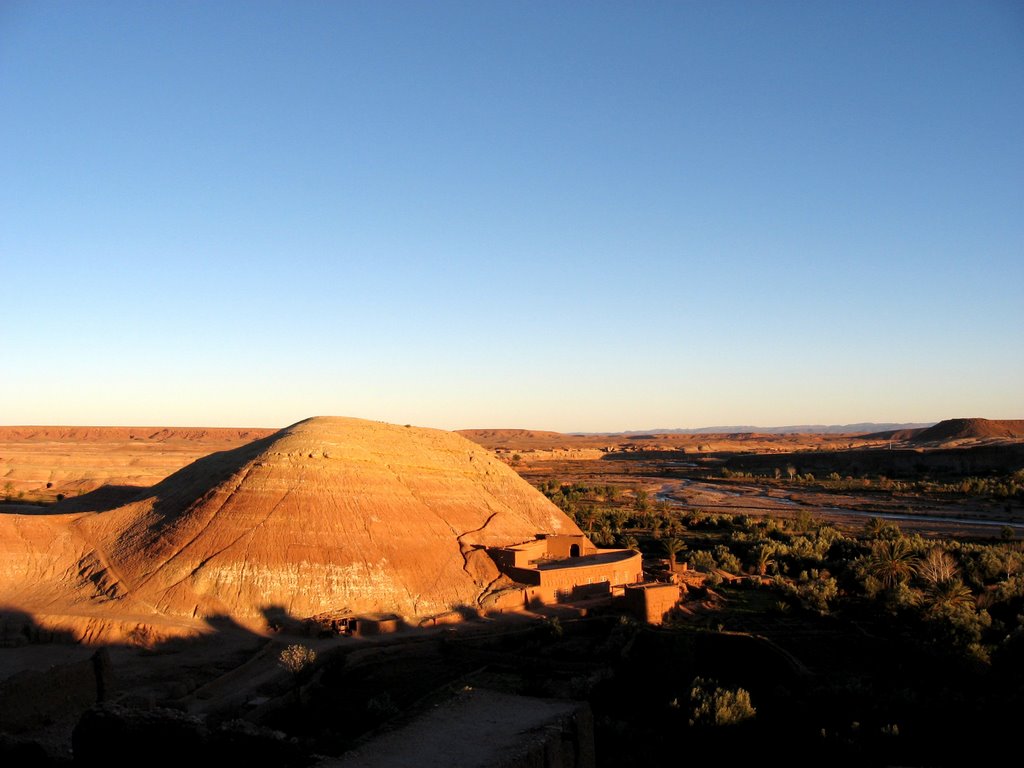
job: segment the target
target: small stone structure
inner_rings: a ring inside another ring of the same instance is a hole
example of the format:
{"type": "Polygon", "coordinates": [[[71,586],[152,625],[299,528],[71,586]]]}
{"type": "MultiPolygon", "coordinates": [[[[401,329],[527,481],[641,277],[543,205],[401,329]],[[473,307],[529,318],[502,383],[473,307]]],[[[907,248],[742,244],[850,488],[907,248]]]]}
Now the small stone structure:
{"type": "Polygon", "coordinates": [[[547,604],[621,593],[624,586],[642,581],[642,559],[639,552],[629,549],[598,549],[584,534],[571,535],[543,535],[534,540],[513,546],[492,548],[487,551],[502,573],[523,586],[524,601],[528,604],[537,602],[547,604]]]}
{"type": "Polygon", "coordinates": [[[395,633],[404,627],[404,621],[395,614],[368,614],[354,615],[346,610],[335,612],[323,612],[305,620],[304,627],[306,634],[316,637],[325,637],[339,635],[363,637],[395,633]]]}

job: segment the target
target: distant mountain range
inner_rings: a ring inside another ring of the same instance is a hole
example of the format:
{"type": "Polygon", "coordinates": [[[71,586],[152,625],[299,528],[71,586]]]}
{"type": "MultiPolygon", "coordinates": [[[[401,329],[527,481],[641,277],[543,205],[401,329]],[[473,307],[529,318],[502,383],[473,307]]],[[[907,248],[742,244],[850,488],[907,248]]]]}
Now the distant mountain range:
{"type": "Polygon", "coordinates": [[[868,433],[920,429],[932,427],[937,422],[917,423],[872,423],[868,422],[842,425],[795,425],[768,427],[756,426],[715,426],[685,429],[675,428],[663,428],[647,430],[635,430],[611,433],[571,433],[582,435],[596,435],[621,436],[663,434],[739,434],[744,433],[777,434],[795,433],[806,434],[868,433]]]}

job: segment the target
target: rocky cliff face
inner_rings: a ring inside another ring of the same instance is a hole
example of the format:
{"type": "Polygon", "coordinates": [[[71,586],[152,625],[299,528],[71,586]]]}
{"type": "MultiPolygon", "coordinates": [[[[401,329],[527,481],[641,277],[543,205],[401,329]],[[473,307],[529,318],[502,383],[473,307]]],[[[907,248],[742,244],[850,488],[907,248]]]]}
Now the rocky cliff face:
{"type": "Polygon", "coordinates": [[[250,624],[279,611],[298,617],[346,608],[356,612],[394,611],[406,615],[425,615],[477,603],[500,576],[481,548],[524,541],[541,532],[576,533],[580,530],[546,499],[489,452],[453,433],[350,419],[313,418],[242,447],[202,458],[119,507],[27,520],[22,515],[0,515],[0,546],[22,565],[0,572],[0,604],[26,611],[58,612],[63,608],[94,614],[158,616],[177,621],[222,614],[250,624]],[[39,599],[21,599],[29,573],[39,599]]]}

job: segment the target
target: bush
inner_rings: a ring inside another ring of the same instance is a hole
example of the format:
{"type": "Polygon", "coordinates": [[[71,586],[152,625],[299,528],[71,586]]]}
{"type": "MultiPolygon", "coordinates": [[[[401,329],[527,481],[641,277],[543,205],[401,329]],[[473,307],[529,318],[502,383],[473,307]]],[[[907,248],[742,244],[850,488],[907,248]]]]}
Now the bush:
{"type": "Polygon", "coordinates": [[[314,663],[317,655],[314,650],[306,646],[299,644],[293,644],[283,649],[279,655],[279,665],[294,675],[298,675],[304,670],[314,663]]]}
{"type": "Polygon", "coordinates": [[[718,567],[715,558],[710,551],[703,550],[698,550],[693,552],[688,556],[687,560],[690,566],[696,570],[709,573],[718,567]]]}
{"type": "Polygon", "coordinates": [[[714,558],[717,562],[719,567],[730,573],[737,574],[742,570],[740,561],[730,550],[726,545],[716,545],[714,552],[714,558]]]}
{"type": "Polygon", "coordinates": [[[787,591],[797,599],[805,609],[814,611],[822,615],[828,615],[830,608],[830,604],[838,595],[838,585],[835,579],[831,577],[827,571],[812,570],[809,573],[805,571],[801,573],[797,582],[789,586],[787,591]]]}
{"type": "Polygon", "coordinates": [[[976,656],[984,632],[992,625],[991,617],[985,610],[977,611],[972,607],[964,605],[940,605],[932,608],[927,617],[927,635],[930,641],[937,645],[973,651],[976,656]]]}
{"type": "Polygon", "coordinates": [[[757,712],[751,703],[749,692],[741,688],[729,689],[719,687],[715,681],[697,677],[693,682],[690,693],[691,716],[689,722],[691,726],[725,726],[737,724],[755,717],[757,712]]]}

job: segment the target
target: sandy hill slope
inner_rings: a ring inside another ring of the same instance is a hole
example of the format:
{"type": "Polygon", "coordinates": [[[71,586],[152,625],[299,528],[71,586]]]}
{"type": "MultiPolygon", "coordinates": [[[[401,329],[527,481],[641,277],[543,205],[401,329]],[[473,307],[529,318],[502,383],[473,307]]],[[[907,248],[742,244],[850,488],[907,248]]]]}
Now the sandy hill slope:
{"type": "Polygon", "coordinates": [[[1024,420],[992,420],[981,418],[956,418],[942,421],[935,425],[918,433],[913,439],[914,442],[942,442],[969,439],[1016,438],[1024,438],[1024,420]]]}
{"type": "Polygon", "coordinates": [[[565,515],[491,453],[454,433],[342,418],[312,418],[244,446],[203,457],[118,507],[89,509],[90,496],[75,499],[76,512],[56,515],[0,515],[0,605],[34,614],[119,618],[125,615],[182,620],[224,614],[249,625],[281,611],[297,618],[344,607],[356,612],[394,611],[407,615],[427,615],[463,605],[475,606],[499,575],[481,547],[525,541],[542,532],[579,532],[565,515]]]}

